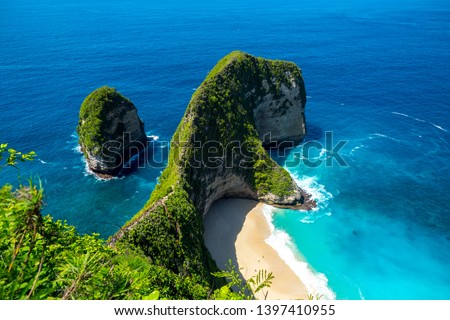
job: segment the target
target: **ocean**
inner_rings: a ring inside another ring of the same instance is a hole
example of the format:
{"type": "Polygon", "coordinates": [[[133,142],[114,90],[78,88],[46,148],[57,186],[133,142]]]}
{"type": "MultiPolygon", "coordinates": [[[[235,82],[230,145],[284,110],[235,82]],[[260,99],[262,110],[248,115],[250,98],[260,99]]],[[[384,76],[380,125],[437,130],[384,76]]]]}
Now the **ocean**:
{"type": "Polygon", "coordinates": [[[16,182],[19,173],[23,184],[31,177],[36,181],[41,180],[45,193],[45,213],[74,224],[81,233],[98,233],[106,239],[146,204],[164,166],[164,142],[170,140],[194,91],[219,59],[233,50],[242,50],[257,56],[293,61],[302,68],[308,96],[306,111],[308,134],[303,144],[291,151],[288,158],[276,158],[297,180],[299,184],[313,194],[318,204],[316,211],[269,210],[267,214],[273,225],[273,234],[269,240],[317,295],[342,299],[450,299],[450,192],[450,76],[450,5],[447,1],[407,0],[394,2],[369,0],[340,3],[331,0],[307,1],[209,1],[203,0],[183,1],[54,0],[28,1],[4,2],[0,14],[0,140],[21,151],[35,150],[39,156],[32,163],[22,164],[19,172],[10,168],[1,170],[0,183],[16,182]],[[76,128],[79,108],[84,98],[94,89],[104,85],[115,87],[135,104],[149,134],[159,139],[154,152],[162,157],[162,166],[142,168],[123,178],[103,182],[89,174],[77,146],[76,128]],[[307,166],[304,160],[292,166],[293,160],[300,159],[305,147],[314,140],[325,147],[310,150],[309,156],[321,166],[307,166]],[[346,165],[338,162],[325,143],[326,132],[332,132],[334,146],[340,141],[346,144],[338,151],[346,165]]]}

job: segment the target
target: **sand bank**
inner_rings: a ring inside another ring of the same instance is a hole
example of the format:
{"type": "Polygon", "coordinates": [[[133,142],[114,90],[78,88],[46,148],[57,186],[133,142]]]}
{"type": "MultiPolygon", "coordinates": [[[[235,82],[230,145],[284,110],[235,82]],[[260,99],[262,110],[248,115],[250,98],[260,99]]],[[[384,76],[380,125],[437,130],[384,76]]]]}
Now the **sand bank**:
{"type": "MultiPolygon", "coordinates": [[[[223,269],[229,259],[238,267],[244,279],[248,279],[262,269],[273,272],[274,277],[272,285],[268,290],[267,299],[273,300],[278,299],[307,299],[308,293],[307,289],[298,277],[280,257],[276,251],[264,241],[270,236],[270,229],[263,212],[263,205],[256,201],[240,199],[222,199],[215,203],[211,208],[205,218],[205,243],[219,267],[223,269]]],[[[257,299],[264,299],[263,294],[258,294],[257,299]]]]}

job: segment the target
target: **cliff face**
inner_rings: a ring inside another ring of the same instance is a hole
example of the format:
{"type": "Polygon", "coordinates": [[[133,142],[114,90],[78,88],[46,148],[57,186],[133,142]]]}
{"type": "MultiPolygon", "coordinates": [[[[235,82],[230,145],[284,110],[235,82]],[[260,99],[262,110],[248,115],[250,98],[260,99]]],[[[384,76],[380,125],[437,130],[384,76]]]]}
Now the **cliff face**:
{"type": "MultiPolygon", "coordinates": [[[[283,141],[287,147],[289,141],[296,145],[303,139],[306,134],[305,114],[306,94],[303,78],[298,74],[298,70],[289,71],[289,68],[284,76],[281,80],[274,77],[263,79],[257,86],[264,88],[264,95],[254,97],[255,101],[254,110],[255,125],[261,140],[264,146],[275,144],[275,146],[283,146],[283,141]]],[[[255,94],[256,90],[252,90],[249,95],[255,94]]],[[[286,64],[282,62],[274,62],[280,64],[286,64]]]]}
{"type": "Polygon", "coordinates": [[[218,63],[193,96],[185,115],[173,139],[173,144],[180,144],[184,149],[180,151],[178,167],[179,165],[190,187],[190,196],[201,213],[205,214],[213,202],[224,197],[239,196],[264,201],[274,205],[307,208],[314,205],[308,201],[308,195],[298,188],[287,172],[273,161],[263,147],[284,142],[298,143],[306,134],[304,110],[306,101],[305,87],[300,69],[293,63],[257,58],[242,52],[232,52],[218,63]],[[194,150],[185,150],[187,145],[194,150]]]}
{"type": "Polygon", "coordinates": [[[113,88],[105,87],[101,87],[90,94],[83,102],[80,109],[79,122],[77,129],[79,137],[79,142],[90,169],[99,176],[106,178],[118,175],[122,168],[124,163],[130,159],[133,155],[139,152],[145,147],[146,141],[146,136],[143,123],[138,116],[136,108],[131,101],[123,96],[113,88]]]}
{"type": "Polygon", "coordinates": [[[168,164],[146,206],[123,228],[111,239],[111,243],[122,242],[140,249],[157,264],[161,264],[177,273],[185,275],[201,275],[207,282],[214,267],[203,241],[203,228],[202,217],[214,201],[224,197],[242,197],[264,201],[274,205],[308,209],[316,206],[309,196],[295,184],[288,172],[271,159],[264,146],[274,142],[289,141],[298,142],[305,134],[304,110],[306,93],[300,69],[294,63],[257,58],[242,52],[232,52],[218,63],[193,95],[185,114],[172,138],[168,164]],[[265,140],[269,132],[273,140],[265,140]]]}

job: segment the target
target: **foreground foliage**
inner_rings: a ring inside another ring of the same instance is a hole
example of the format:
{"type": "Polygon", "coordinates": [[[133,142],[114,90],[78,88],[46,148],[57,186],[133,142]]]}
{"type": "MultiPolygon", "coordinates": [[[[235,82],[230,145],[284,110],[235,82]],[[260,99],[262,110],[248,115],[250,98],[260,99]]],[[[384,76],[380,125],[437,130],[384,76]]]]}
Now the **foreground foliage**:
{"type": "MultiPolygon", "coordinates": [[[[231,287],[236,285],[237,272],[216,274],[217,278],[227,277],[230,281],[229,285],[220,280],[215,282],[224,286],[214,290],[202,276],[210,276],[200,273],[190,274],[182,271],[187,262],[181,259],[182,253],[200,237],[196,234],[189,234],[170,219],[160,220],[161,233],[151,234],[141,231],[158,243],[148,248],[143,244],[137,247],[118,245],[112,248],[96,235],[79,235],[74,227],[60,221],[55,221],[49,216],[42,217],[43,195],[42,186],[30,179],[27,185],[22,185],[15,191],[9,183],[0,188],[0,299],[176,299],[247,299],[252,297],[251,292],[232,292],[231,287]],[[167,239],[166,228],[175,228],[180,236],[176,239],[167,239]],[[179,245],[175,248],[166,245],[172,241],[178,241],[179,245]],[[174,265],[167,269],[164,265],[174,265]]],[[[0,168],[17,166],[18,161],[33,160],[35,153],[23,154],[2,144],[0,151],[0,160],[6,160],[0,164],[0,168]]],[[[167,203],[171,212],[176,212],[181,218],[183,214],[189,219],[189,210],[182,201],[176,202],[167,203]]],[[[261,285],[259,278],[252,278],[249,283],[256,281],[261,285]]],[[[186,221],[190,223],[199,223],[199,221],[186,221]]]]}
{"type": "MultiPolygon", "coordinates": [[[[198,279],[183,276],[154,263],[146,256],[129,248],[119,246],[112,248],[96,235],[79,235],[74,228],[61,221],[55,221],[49,216],[42,217],[43,187],[30,180],[27,185],[22,185],[15,191],[9,183],[0,188],[0,299],[151,299],[157,297],[171,299],[204,299],[208,297],[209,287],[198,284],[198,279]]],[[[19,161],[33,160],[34,152],[23,154],[1,143],[0,148],[0,168],[16,166],[19,161]]]]}
{"type": "Polygon", "coordinates": [[[274,278],[272,272],[268,272],[265,270],[261,270],[255,275],[246,281],[241,278],[235,267],[229,259],[227,267],[227,270],[213,273],[214,277],[223,278],[227,280],[227,284],[214,292],[214,299],[223,300],[248,300],[253,299],[253,295],[261,291],[265,300],[267,299],[268,291],[274,278]]]}
{"type": "Polygon", "coordinates": [[[177,299],[207,299],[208,288],[197,284],[194,280],[188,277],[182,277],[163,267],[152,264],[149,258],[127,249],[109,247],[96,235],[78,235],[74,227],[60,221],[54,221],[50,216],[42,217],[40,213],[43,194],[41,189],[31,182],[26,186],[22,186],[14,192],[10,185],[3,186],[0,191],[0,299],[42,299],[46,298],[71,299],[144,299],[158,289],[162,298],[177,299]]]}

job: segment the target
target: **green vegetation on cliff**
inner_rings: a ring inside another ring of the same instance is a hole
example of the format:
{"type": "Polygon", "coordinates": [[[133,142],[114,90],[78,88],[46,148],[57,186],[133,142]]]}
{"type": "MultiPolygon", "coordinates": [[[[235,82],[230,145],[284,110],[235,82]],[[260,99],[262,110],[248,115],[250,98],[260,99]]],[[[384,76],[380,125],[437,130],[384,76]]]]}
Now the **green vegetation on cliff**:
{"type": "Polygon", "coordinates": [[[289,84],[288,77],[301,78],[300,69],[294,64],[290,62],[257,58],[240,51],[234,51],[219,61],[193,95],[185,114],[172,139],[168,165],[163,173],[157,186],[146,208],[165,196],[178,184],[192,194],[191,188],[196,188],[196,178],[207,173],[211,169],[208,165],[209,154],[200,154],[203,150],[197,146],[209,141],[219,142],[217,154],[225,155],[225,161],[234,161],[233,169],[240,175],[245,175],[248,181],[259,195],[270,193],[280,197],[289,195],[295,190],[289,173],[272,160],[259,139],[254,120],[255,97],[266,95],[265,89],[261,85],[262,79],[275,79],[275,86],[268,86],[276,98],[281,83],[289,84]],[[234,142],[240,142],[240,154],[232,154],[236,151],[234,142]],[[230,159],[234,156],[240,157],[237,159],[230,159]],[[249,97],[248,92],[253,92],[249,97]],[[197,164],[198,158],[201,163],[197,164]]]}
{"type": "MultiPolygon", "coordinates": [[[[206,299],[215,297],[211,287],[203,284],[199,280],[199,276],[191,277],[178,274],[162,265],[171,263],[167,261],[153,261],[140,251],[136,251],[129,247],[120,246],[110,247],[96,235],[79,235],[74,227],[60,221],[55,221],[49,216],[42,216],[43,194],[42,187],[30,180],[28,185],[22,185],[15,191],[11,185],[7,184],[0,188],[0,299],[153,299],[157,297],[168,299],[206,299]]],[[[16,166],[19,161],[33,160],[34,152],[24,154],[12,149],[8,149],[6,144],[0,144],[0,162],[4,157],[4,163],[0,163],[0,170],[4,167],[16,166]]],[[[166,248],[167,252],[170,258],[171,248],[166,248]]],[[[166,252],[160,252],[164,256],[166,252]]]]}
{"type": "Polygon", "coordinates": [[[79,142],[89,167],[93,172],[103,177],[112,177],[120,174],[124,164],[135,154],[145,148],[147,139],[143,122],[139,117],[136,108],[131,101],[123,96],[113,88],[104,86],[95,90],[90,94],[86,98],[81,105],[77,130],[79,137],[79,142]]]}
{"type": "MultiPolygon", "coordinates": [[[[271,286],[272,274],[262,270],[246,283],[242,283],[233,265],[228,272],[220,272],[213,275],[218,279],[223,278],[228,279],[228,283],[218,280],[223,285],[215,290],[207,285],[200,285],[199,276],[195,278],[178,274],[158,264],[170,262],[153,261],[140,252],[135,251],[128,247],[118,246],[113,248],[107,245],[96,235],[79,235],[74,228],[61,221],[55,221],[49,216],[41,216],[43,200],[43,189],[30,180],[28,185],[22,185],[15,191],[9,183],[0,188],[0,300],[37,299],[142,299],[148,300],[161,299],[251,299],[250,290],[257,292],[271,286]],[[239,288],[237,292],[232,291],[231,286],[239,288]]],[[[24,154],[13,149],[7,149],[7,144],[0,144],[0,161],[6,153],[5,162],[0,164],[0,168],[16,166],[18,162],[32,160],[35,156],[34,152],[24,154]]]]}
{"type": "Polygon", "coordinates": [[[162,266],[155,264],[147,257],[128,248],[111,248],[95,235],[77,235],[75,228],[60,221],[53,221],[50,216],[43,217],[39,214],[42,203],[42,190],[31,184],[13,192],[9,184],[0,189],[0,251],[2,255],[0,262],[0,299],[144,299],[155,291],[159,291],[161,298],[174,299],[207,299],[209,287],[200,285],[191,278],[181,276],[162,266]]]}
{"type": "Polygon", "coordinates": [[[258,199],[270,194],[275,201],[294,194],[298,189],[289,174],[273,160],[263,146],[255,126],[254,111],[259,97],[267,95],[268,90],[273,97],[277,97],[282,84],[289,85],[289,78],[301,79],[301,73],[297,66],[289,62],[267,60],[236,51],[225,57],[216,65],[193,95],[184,116],[172,138],[167,168],[163,172],[156,187],[144,208],[123,228],[112,238],[112,243],[118,243],[141,251],[155,263],[181,275],[191,277],[206,286],[211,286],[214,279],[210,275],[216,268],[203,242],[203,222],[202,217],[207,207],[206,201],[214,195],[215,190],[211,186],[218,178],[223,189],[219,196],[225,196],[235,191],[228,189],[227,184],[230,176],[238,177],[244,182],[239,188],[250,190],[242,195],[258,199]],[[215,153],[205,152],[204,144],[211,144],[215,153]],[[265,79],[268,83],[266,89],[262,83],[265,79]],[[214,161],[221,160],[219,165],[214,161]]]}
{"type": "MultiPolygon", "coordinates": [[[[265,90],[261,85],[261,79],[275,79],[276,85],[268,87],[276,97],[281,83],[288,83],[287,74],[289,73],[291,77],[301,77],[300,70],[293,63],[256,58],[243,52],[235,51],[223,58],[210,73],[194,95],[186,112],[193,121],[192,127],[186,126],[182,122],[179,127],[181,139],[189,135],[190,130],[196,141],[219,141],[221,145],[226,146],[233,141],[239,141],[241,145],[241,153],[247,157],[245,164],[248,167],[237,166],[233,168],[240,174],[244,173],[250,183],[257,191],[259,196],[270,193],[280,196],[285,196],[293,192],[292,180],[289,174],[272,160],[259,139],[254,120],[255,99],[266,94],[265,90]],[[255,91],[252,95],[248,94],[255,91]]],[[[224,150],[230,158],[232,149],[224,150]]]]}
{"type": "Polygon", "coordinates": [[[119,93],[116,89],[105,86],[97,89],[87,96],[83,102],[80,109],[79,120],[77,131],[81,143],[86,149],[94,154],[100,152],[102,144],[106,141],[103,133],[105,129],[110,126],[107,119],[107,113],[111,112],[115,107],[124,105],[131,108],[133,105],[131,101],[119,93]]]}

